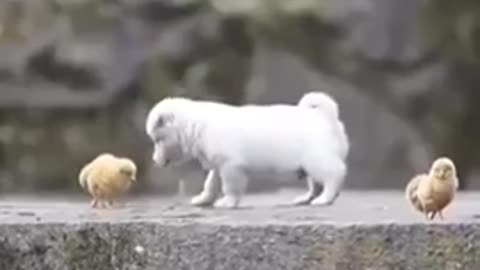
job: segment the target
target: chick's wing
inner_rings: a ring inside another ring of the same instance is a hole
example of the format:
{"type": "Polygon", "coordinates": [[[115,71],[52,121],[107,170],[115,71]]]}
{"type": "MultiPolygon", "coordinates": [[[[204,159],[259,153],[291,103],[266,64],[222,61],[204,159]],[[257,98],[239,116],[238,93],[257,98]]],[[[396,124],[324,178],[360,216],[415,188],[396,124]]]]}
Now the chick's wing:
{"type": "Polygon", "coordinates": [[[419,211],[423,210],[418,194],[418,190],[421,183],[422,182],[424,182],[428,180],[428,175],[426,174],[419,174],[412,178],[409,183],[408,183],[405,191],[407,200],[410,202],[413,207],[419,211]]]}

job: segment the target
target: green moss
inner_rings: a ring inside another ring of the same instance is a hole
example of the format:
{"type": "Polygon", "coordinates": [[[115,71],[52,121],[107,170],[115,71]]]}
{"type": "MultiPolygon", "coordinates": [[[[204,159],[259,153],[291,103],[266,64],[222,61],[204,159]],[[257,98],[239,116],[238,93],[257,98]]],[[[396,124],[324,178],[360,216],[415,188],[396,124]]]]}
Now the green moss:
{"type": "Polygon", "coordinates": [[[111,1],[83,0],[84,1],[58,1],[58,7],[68,18],[72,24],[73,30],[75,33],[90,32],[96,32],[100,29],[111,27],[118,23],[115,16],[119,5],[111,1]]]}
{"type": "Polygon", "coordinates": [[[422,25],[425,30],[421,33],[425,36],[424,40],[434,45],[445,49],[455,56],[460,56],[465,60],[479,60],[480,54],[480,2],[473,0],[452,1],[444,0],[435,0],[429,2],[424,9],[422,15],[422,25]]]}

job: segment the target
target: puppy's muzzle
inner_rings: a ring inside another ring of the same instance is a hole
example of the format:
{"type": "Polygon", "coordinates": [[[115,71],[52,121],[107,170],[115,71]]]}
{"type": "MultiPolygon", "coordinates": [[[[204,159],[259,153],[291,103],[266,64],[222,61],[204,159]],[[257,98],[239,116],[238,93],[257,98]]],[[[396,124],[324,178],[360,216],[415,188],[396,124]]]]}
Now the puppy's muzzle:
{"type": "Polygon", "coordinates": [[[155,162],[153,163],[159,167],[166,167],[170,164],[172,160],[168,158],[164,158],[160,160],[156,157],[155,152],[152,156],[152,160],[155,162]]]}

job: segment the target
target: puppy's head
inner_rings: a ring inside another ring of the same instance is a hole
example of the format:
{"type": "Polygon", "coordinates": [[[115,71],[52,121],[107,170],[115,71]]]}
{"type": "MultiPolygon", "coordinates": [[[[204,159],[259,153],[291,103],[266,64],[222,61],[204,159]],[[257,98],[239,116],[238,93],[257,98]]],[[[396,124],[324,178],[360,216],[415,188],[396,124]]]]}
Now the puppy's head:
{"type": "Polygon", "coordinates": [[[182,153],[178,135],[179,131],[179,127],[175,124],[179,114],[188,106],[189,100],[184,98],[166,98],[155,105],[150,111],[146,119],[146,132],[154,144],[154,152],[152,158],[155,163],[162,167],[169,165],[171,163],[176,163],[182,159],[182,153]]]}

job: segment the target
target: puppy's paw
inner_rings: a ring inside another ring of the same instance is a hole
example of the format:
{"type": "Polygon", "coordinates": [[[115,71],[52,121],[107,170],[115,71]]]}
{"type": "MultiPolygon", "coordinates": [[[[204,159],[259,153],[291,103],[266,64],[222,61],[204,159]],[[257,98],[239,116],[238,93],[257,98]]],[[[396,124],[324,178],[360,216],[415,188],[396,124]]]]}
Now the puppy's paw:
{"type": "Polygon", "coordinates": [[[309,191],[308,193],[300,195],[296,197],[292,200],[290,204],[294,206],[305,205],[309,204],[312,201],[313,197],[311,193],[309,191]]]}
{"type": "Polygon", "coordinates": [[[316,198],[310,202],[311,205],[320,206],[331,206],[333,204],[334,200],[328,200],[324,197],[318,197],[316,198]]]}
{"type": "Polygon", "coordinates": [[[239,199],[235,197],[231,196],[225,196],[219,199],[214,203],[214,207],[216,208],[220,208],[231,209],[238,208],[239,203],[239,199]]]}
{"type": "Polygon", "coordinates": [[[203,192],[193,197],[192,198],[190,202],[192,206],[212,206],[215,201],[216,197],[213,195],[203,192]]]}

